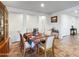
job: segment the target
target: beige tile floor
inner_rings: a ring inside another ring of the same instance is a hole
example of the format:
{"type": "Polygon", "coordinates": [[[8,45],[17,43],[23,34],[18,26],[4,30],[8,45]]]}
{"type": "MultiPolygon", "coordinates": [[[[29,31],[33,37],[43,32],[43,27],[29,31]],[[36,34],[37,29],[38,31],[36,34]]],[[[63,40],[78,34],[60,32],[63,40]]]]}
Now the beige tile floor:
{"type": "MultiPolygon", "coordinates": [[[[54,46],[54,51],[55,57],[79,57],[79,35],[75,35],[77,36],[66,36],[62,38],[64,39],[55,39],[54,46]]],[[[22,57],[22,54],[19,47],[19,43],[17,42],[18,43],[14,43],[12,44],[10,52],[8,56],[10,57],[14,56],[15,57],[20,56],[18,57],[22,57]]],[[[41,51],[38,55],[39,57],[44,56],[44,55],[41,51]]],[[[53,54],[49,51],[50,53],[46,54],[51,57],[54,56],[49,54],[53,54]]],[[[35,58],[36,54],[34,54],[33,56],[32,54],[32,58],[34,56],[35,58]]],[[[28,54],[27,52],[26,57],[28,54]]],[[[30,54],[29,57],[31,57],[30,54]]]]}

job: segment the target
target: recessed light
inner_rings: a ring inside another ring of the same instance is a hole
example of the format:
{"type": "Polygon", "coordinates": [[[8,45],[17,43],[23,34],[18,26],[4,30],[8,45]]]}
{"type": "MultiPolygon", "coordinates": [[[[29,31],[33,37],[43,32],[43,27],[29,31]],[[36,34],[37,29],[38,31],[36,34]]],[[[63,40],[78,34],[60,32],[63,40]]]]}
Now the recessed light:
{"type": "Polygon", "coordinates": [[[78,13],[78,10],[75,10],[74,13],[78,13]]]}
{"type": "Polygon", "coordinates": [[[44,3],[41,3],[41,7],[44,7],[45,6],[44,3]]]}

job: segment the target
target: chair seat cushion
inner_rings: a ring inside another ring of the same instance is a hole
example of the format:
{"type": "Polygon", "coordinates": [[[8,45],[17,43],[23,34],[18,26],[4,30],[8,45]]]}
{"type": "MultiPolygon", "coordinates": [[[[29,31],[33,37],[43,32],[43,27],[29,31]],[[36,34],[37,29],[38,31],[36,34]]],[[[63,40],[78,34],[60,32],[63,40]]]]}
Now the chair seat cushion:
{"type": "Polygon", "coordinates": [[[28,42],[24,42],[24,47],[26,48],[30,48],[31,47],[29,43],[28,42]]]}

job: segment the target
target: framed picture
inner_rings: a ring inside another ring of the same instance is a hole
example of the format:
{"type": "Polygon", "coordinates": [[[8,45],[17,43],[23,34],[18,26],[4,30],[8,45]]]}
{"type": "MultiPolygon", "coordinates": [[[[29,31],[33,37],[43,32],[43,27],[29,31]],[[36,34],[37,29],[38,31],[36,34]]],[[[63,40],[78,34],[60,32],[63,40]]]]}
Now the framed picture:
{"type": "Polygon", "coordinates": [[[52,23],[56,23],[57,21],[57,16],[53,16],[52,18],[51,16],[51,21],[52,23]]]}

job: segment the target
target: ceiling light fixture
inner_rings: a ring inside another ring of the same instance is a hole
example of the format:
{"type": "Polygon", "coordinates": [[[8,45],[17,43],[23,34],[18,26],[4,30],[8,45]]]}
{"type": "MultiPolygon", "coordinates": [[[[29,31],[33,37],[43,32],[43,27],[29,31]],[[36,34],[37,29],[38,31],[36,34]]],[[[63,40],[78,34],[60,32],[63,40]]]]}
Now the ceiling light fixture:
{"type": "Polygon", "coordinates": [[[44,7],[45,6],[44,3],[41,3],[41,7],[44,7]]]}
{"type": "Polygon", "coordinates": [[[78,10],[75,10],[74,13],[78,13],[78,10]]]}

